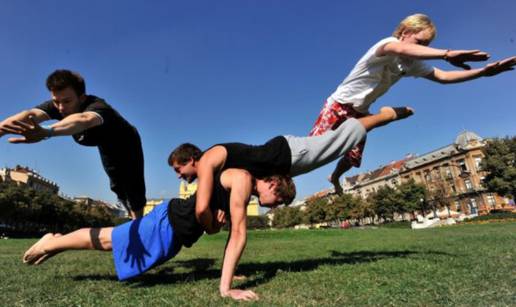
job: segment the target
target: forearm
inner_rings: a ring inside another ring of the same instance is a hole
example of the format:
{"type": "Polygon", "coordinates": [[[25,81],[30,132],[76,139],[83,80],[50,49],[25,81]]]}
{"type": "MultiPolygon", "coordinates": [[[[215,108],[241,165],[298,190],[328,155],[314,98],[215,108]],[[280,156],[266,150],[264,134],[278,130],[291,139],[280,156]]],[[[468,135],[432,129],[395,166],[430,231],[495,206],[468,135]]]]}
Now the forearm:
{"type": "Polygon", "coordinates": [[[198,172],[198,188],[196,194],[196,206],[195,211],[196,217],[199,222],[206,231],[208,233],[213,233],[212,228],[213,215],[209,207],[211,196],[213,189],[213,173],[214,171],[209,168],[205,168],[200,161],[198,172]]]}
{"type": "Polygon", "coordinates": [[[50,126],[52,129],[52,136],[63,136],[76,134],[94,126],[95,126],[94,120],[96,119],[84,115],[81,113],[77,114],[73,114],[68,116],[60,121],[55,123],[50,126]]]}
{"type": "Polygon", "coordinates": [[[222,297],[228,296],[228,291],[231,290],[232,282],[235,271],[240,258],[246,244],[246,233],[232,233],[230,239],[227,245],[223,263],[221,279],[219,289],[220,293],[222,297]]]}
{"type": "Polygon", "coordinates": [[[457,70],[458,71],[436,71],[437,76],[436,81],[443,84],[458,83],[476,79],[484,76],[484,68],[479,68],[477,69],[465,70],[461,71],[457,70]]]}

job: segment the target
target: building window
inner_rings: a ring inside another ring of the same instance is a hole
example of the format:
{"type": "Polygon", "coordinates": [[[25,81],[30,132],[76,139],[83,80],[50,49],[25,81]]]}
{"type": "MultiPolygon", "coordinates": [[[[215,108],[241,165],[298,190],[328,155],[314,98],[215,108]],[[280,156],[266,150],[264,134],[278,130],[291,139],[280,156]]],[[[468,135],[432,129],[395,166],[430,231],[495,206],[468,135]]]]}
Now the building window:
{"type": "Polygon", "coordinates": [[[459,212],[461,211],[461,207],[459,202],[458,201],[454,201],[455,210],[459,212]]]}
{"type": "Polygon", "coordinates": [[[471,214],[476,214],[477,212],[477,203],[475,198],[471,198],[470,200],[470,204],[471,214]]]}
{"type": "Polygon", "coordinates": [[[446,164],[444,169],[445,177],[446,179],[450,179],[453,178],[453,177],[450,167],[447,165],[446,164]]]}
{"type": "Polygon", "coordinates": [[[486,187],[484,186],[485,184],[485,177],[483,176],[481,177],[479,177],[479,183],[480,187],[486,187]]]}
{"type": "Polygon", "coordinates": [[[468,170],[464,159],[462,159],[457,161],[457,165],[458,165],[462,173],[463,172],[467,172],[468,170]]]}
{"type": "Polygon", "coordinates": [[[425,170],[424,173],[424,177],[426,181],[432,181],[431,174],[429,170],[425,170]]]}
{"type": "Polygon", "coordinates": [[[476,170],[478,171],[482,170],[480,168],[480,164],[482,160],[482,157],[480,156],[474,156],[475,166],[476,170]]]}
{"type": "Polygon", "coordinates": [[[487,198],[487,202],[488,204],[491,208],[495,208],[496,203],[495,198],[492,194],[488,194],[486,198],[487,198]]]}
{"type": "Polygon", "coordinates": [[[464,182],[467,190],[472,190],[473,188],[473,187],[472,183],[470,179],[465,179],[464,182]]]}

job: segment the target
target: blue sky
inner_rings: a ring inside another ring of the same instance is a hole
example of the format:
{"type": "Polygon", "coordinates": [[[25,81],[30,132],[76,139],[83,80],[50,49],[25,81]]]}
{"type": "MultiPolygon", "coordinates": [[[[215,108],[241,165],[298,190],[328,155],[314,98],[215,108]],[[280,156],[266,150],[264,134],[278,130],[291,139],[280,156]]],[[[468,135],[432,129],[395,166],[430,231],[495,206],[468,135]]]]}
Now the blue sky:
{"type": "MultiPolygon", "coordinates": [[[[363,1],[270,1],[266,0],[186,1],[44,1],[4,0],[0,12],[0,102],[0,119],[36,105],[50,97],[43,83],[48,74],[59,67],[79,71],[86,79],[88,93],[104,98],[139,129],[143,141],[148,198],[177,196],[179,182],[166,164],[169,151],[182,142],[192,142],[204,149],[216,143],[232,141],[260,144],[274,136],[282,134],[307,135],[323,103],[366,50],[379,39],[389,36],[401,19],[410,14],[420,12],[429,15],[437,26],[438,34],[432,46],[447,49],[479,49],[489,52],[494,60],[516,55],[516,1],[368,1],[365,6],[363,1]]],[[[348,174],[370,170],[411,153],[421,154],[451,143],[464,128],[485,137],[515,135],[516,93],[516,71],[497,76],[455,85],[439,85],[423,79],[404,78],[372,106],[373,113],[384,105],[410,105],[416,109],[416,116],[375,131],[369,135],[362,166],[348,174]]],[[[4,138],[0,139],[0,167],[22,164],[33,168],[60,185],[61,191],[69,195],[86,195],[110,201],[115,201],[95,148],[79,146],[69,137],[60,137],[32,145],[12,145],[4,138]]],[[[332,164],[296,179],[300,198],[330,186],[325,178],[334,169],[332,164]]],[[[443,70],[453,68],[442,61],[430,62],[443,70]]]]}

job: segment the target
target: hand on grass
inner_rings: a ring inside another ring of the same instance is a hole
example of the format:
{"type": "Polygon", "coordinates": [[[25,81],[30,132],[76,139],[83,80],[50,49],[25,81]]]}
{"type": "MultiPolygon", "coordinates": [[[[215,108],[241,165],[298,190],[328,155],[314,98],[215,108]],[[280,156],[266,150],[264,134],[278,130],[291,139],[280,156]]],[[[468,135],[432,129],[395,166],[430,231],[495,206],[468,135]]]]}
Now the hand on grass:
{"type": "Polygon", "coordinates": [[[254,291],[248,290],[231,289],[225,293],[221,293],[222,298],[223,297],[230,297],[235,300],[243,300],[245,301],[258,300],[259,298],[257,294],[254,291]]]}

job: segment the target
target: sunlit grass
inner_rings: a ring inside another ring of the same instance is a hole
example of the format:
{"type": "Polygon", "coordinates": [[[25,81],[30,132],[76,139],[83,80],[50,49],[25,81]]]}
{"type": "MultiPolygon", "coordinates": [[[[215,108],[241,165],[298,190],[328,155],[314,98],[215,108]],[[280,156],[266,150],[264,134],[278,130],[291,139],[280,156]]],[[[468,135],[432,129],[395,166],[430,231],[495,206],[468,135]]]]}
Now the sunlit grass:
{"type": "MultiPolygon", "coordinates": [[[[306,230],[250,231],[247,247],[237,273],[246,275],[248,280],[237,282],[238,286],[254,289],[260,296],[260,300],[252,304],[267,306],[292,306],[395,305],[455,305],[516,305],[516,222],[479,225],[463,225],[415,231],[407,229],[306,230]]],[[[3,306],[40,306],[44,305],[65,306],[145,306],[168,305],[207,306],[235,304],[228,299],[220,298],[218,292],[220,265],[227,232],[212,236],[206,236],[192,248],[182,250],[178,256],[167,263],[130,282],[118,282],[114,273],[111,254],[92,251],[69,252],[59,255],[37,268],[21,264],[21,255],[35,240],[0,240],[1,290],[3,306]]]]}

